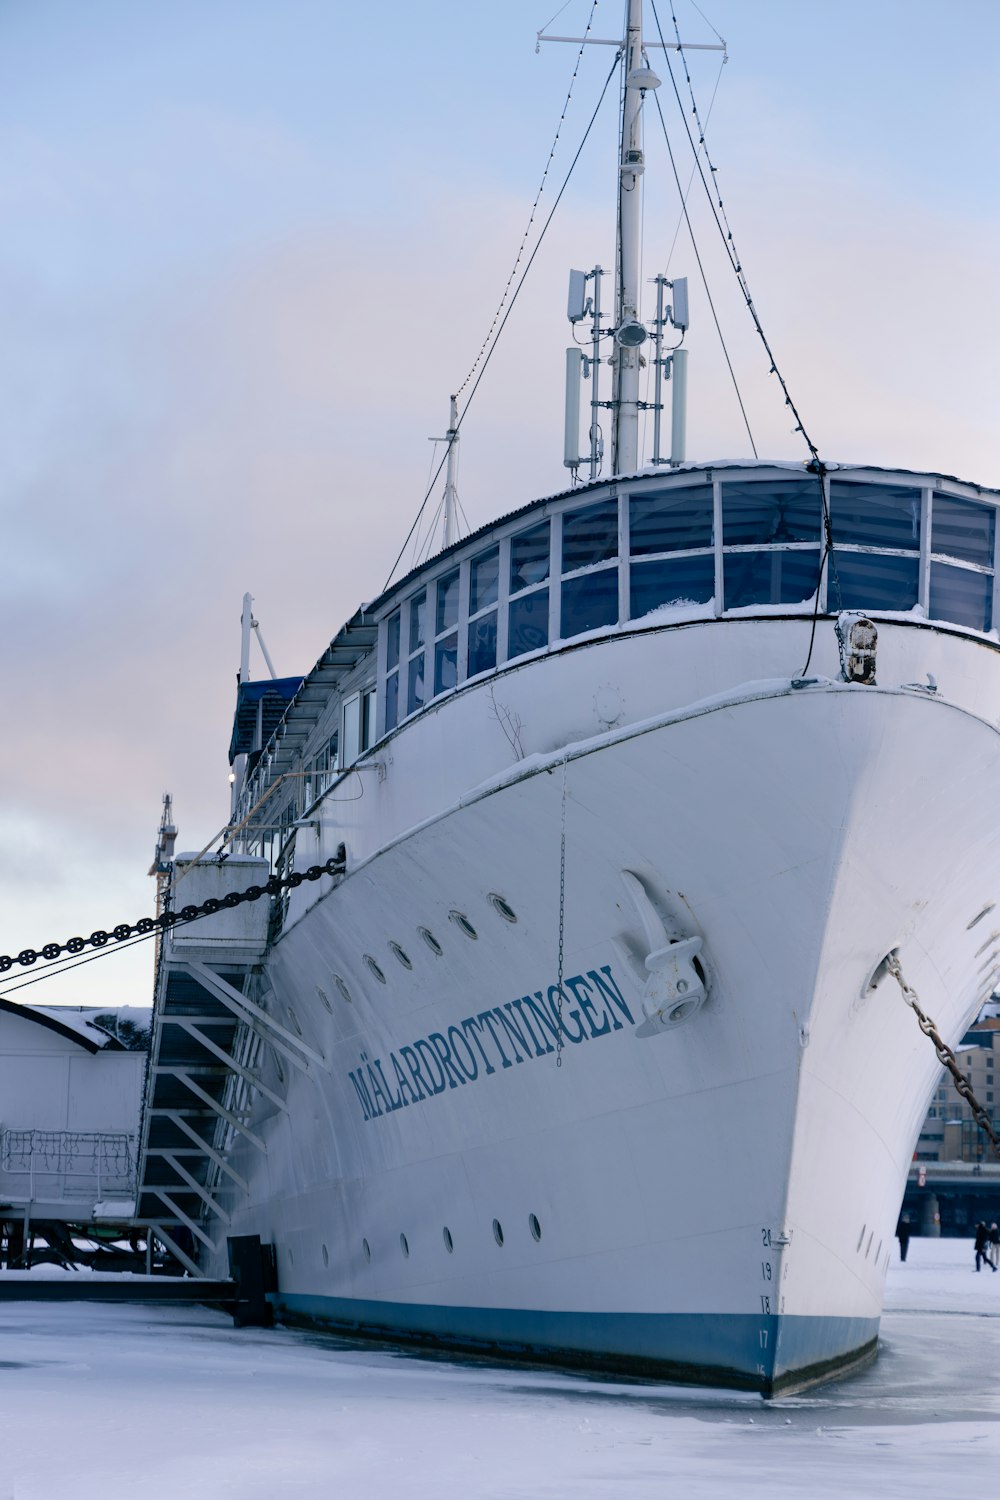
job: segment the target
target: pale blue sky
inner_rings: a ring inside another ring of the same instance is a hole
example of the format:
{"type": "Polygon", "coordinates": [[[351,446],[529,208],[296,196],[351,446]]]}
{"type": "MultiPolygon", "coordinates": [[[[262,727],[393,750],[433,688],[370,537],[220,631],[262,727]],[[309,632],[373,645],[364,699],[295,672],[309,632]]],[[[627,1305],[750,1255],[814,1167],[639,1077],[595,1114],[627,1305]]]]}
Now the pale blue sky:
{"type": "MultiPolygon", "coordinates": [[[[434,435],[492,317],[552,138],[576,49],[533,44],[557,3],[355,5],[302,0],[169,2],[0,0],[0,484],[5,560],[0,606],[7,725],[0,764],[0,952],[137,917],[152,904],[148,867],[162,790],[174,791],[183,846],[200,846],[226,818],[226,760],[242,592],[250,588],[280,673],[306,671],[361,598],[377,594],[422,494],[434,435]]],[[[750,282],[787,376],[825,457],[932,467],[1000,486],[994,354],[1000,335],[996,281],[998,137],[995,73],[1000,37],[998,0],[757,0],[709,0],[701,7],[731,49],[708,134],[750,282]]],[[[473,524],[563,484],[561,425],[566,270],[612,259],[614,125],[605,111],[463,431],[461,497],[473,524]]],[[[748,449],[683,235],[670,269],[692,277],[691,456],[742,456],[748,449]]],[[[763,454],[800,455],[696,193],[696,230],[763,454]]],[[[146,999],[149,965],[123,955],[21,993],[39,1000],[146,999]]],[[[646,273],[662,268],[678,212],[655,118],[647,123],[646,273]]],[[[551,181],[560,182],[612,58],[607,48],[586,55],[551,181]]],[[[715,54],[690,54],[700,103],[707,109],[719,64],[715,54]]],[[[676,0],[685,40],[713,39],[690,0],[676,0]]],[[[600,0],[594,31],[616,34],[623,6],[600,0]]],[[[590,5],[573,0],[552,29],[576,33],[590,5]]],[[[683,145],[665,71],[661,100],[676,145],[683,145]]]]}

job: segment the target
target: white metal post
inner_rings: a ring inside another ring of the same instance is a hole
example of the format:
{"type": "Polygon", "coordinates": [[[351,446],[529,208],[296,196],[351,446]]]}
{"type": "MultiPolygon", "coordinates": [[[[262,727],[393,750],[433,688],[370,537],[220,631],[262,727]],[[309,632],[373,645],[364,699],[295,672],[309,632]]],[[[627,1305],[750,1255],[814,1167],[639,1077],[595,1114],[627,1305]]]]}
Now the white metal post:
{"type": "Polygon", "coordinates": [[[459,440],[458,423],[457,397],[453,395],[450,399],[450,414],[449,429],[446,436],[447,444],[446,478],[443,507],[443,547],[447,550],[457,539],[457,510],[458,506],[457,485],[458,451],[459,440]]]}
{"type": "MultiPolygon", "coordinates": [[[[643,69],[642,44],[642,0],[628,0],[626,43],[624,63],[626,82],[622,128],[619,197],[619,271],[615,315],[615,328],[640,320],[639,274],[641,250],[642,111],[643,91],[631,76],[643,69]]],[[[632,472],[638,467],[638,413],[640,362],[639,346],[627,347],[618,341],[615,350],[614,411],[612,470],[615,475],[632,472]]]]}

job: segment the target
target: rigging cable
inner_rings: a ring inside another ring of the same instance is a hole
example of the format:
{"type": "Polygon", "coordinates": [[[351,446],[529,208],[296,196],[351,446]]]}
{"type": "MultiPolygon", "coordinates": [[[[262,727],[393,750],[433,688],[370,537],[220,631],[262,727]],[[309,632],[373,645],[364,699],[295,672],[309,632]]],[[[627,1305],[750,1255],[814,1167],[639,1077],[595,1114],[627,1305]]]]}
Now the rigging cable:
{"type": "MultiPolygon", "coordinates": [[[[811,455],[808,468],[816,474],[820,487],[823,533],[807,659],[799,676],[805,677],[813,652],[824,570],[828,559],[839,597],[840,591],[834,555],[834,545],[826,482],[827,470],[794,402],[765,333],[748,285],[717,181],[718,170],[710,156],[679,31],[673,0],[670,0],[676,48],[683,65],[693,114],[698,128],[698,146],[693,138],[659,20],[655,0],[650,1],[672,86],[698,172],[727,255],[755,327],[770,362],[770,371],[779,381],[787,408],[791,411],[796,424],[795,431],[801,433],[811,455]],[[702,149],[712,177],[713,187],[709,186],[700,159],[702,149]]],[[[657,106],[662,118],[658,97],[657,106]]]]}
{"type": "MultiPolygon", "coordinates": [[[[496,348],[500,337],[521,291],[593,127],[621,57],[620,50],[616,54],[589,122],[550,211],[539,233],[538,238],[496,330],[492,343],[481,362],[476,376],[454,428],[454,434],[457,436],[496,348]]],[[[448,444],[406,537],[383,587],[387,589],[418,525],[425,506],[445,464],[450,443],[448,444]]]]}
{"type": "Polygon", "coordinates": [[[686,197],[681,187],[680,178],[666,126],[658,95],[654,95],[656,105],[678,193],[681,199],[683,219],[686,223],[705,293],[737,398],[744,423],[755,459],[759,457],[749,420],[715,307],[689,215],[686,197]]]}
{"type": "MultiPolygon", "coordinates": [[[[820,464],[819,452],[808,433],[776,361],[752,298],[717,183],[711,189],[701,164],[700,151],[693,138],[663,34],[654,0],[652,9],[672,86],[700,177],[727,255],[738,282],[755,327],[770,361],[770,373],[777,376],[785,401],[797,424],[795,430],[801,433],[815,463],[820,464]]],[[[671,0],[671,16],[674,24],[676,48],[680,54],[689,86],[693,109],[699,132],[699,144],[703,149],[714,183],[718,170],[710,156],[695,102],[688,69],[671,0]]]]}

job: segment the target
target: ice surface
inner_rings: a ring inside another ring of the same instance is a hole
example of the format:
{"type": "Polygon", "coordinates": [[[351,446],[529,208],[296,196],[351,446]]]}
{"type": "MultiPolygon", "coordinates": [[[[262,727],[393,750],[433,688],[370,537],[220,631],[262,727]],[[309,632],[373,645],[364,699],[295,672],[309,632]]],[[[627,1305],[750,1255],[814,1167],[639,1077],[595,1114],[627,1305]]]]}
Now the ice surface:
{"type": "Polygon", "coordinates": [[[906,1265],[891,1266],[880,1359],[865,1374],[769,1405],[753,1397],[653,1385],[602,1382],[553,1373],[421,1357],[290,1331],[233,1330],[227,1317],[209,1310],[84,1304],[0,1303],[0,1500],[49,1500],[69,1492],[78,1500],[131,1500],[135,1494],[217,1500],[282,1500],[286,1497],[436,1497],[543,1500],[684,1500],[926,1496],[993,1493],[1000,1469],[1000,1274],[975,1273],[971,1241],[913,1240],[906,1265]]]}

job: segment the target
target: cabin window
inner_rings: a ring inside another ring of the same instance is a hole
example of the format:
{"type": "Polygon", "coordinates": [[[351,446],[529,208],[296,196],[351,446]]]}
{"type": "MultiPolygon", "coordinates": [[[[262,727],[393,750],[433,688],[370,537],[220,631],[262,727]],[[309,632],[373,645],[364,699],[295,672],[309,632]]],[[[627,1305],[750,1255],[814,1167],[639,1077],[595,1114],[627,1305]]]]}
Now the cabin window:
{"type": "Polygon", "coordinates": [[[387,672],[385,688],[385,731],[389,732],[397,725],[399,717],[399,671],[401,636],[401,611],[397,610],[388,618],[386,626],[386,660],[387,672]]]}
{"type": "Polygon", "coordinates": [[[631,496],[629,522],[630,552],[633,557],[708,549],[713,546],[713,498],[711,485],[701,485],[640,493],[631,496]]]}
{"type": "Polygon", "coordinates": [[[547,586],[537,587],[550,577],[550,523],[546,521],[512,537],[510,545],[510,595],[508,623],[508,658],[512,658],[546,647],[549,639],[549,591],[547,586]]]}
{"type": "Polygon", "coordinates": [[[374,686],[363,692],[361,696],[361,732],[360,747],[362,751],[369,749],[375,741],[376,706],[376,690],[374,686]]]}
{"type": "Polygon", "coordinates": [[[564,512],[562,519],[562,573],[567,573],[614,559],[618,557],[618,505],[616,500],[608,500],[600,503],[564,512]]]}
{"type": "Polygon", "coordinates": [[[833,480],[830,485],[830,515],[834,546],[827,587],[828,609],[852,609],[906,611],[916,606],[919,596],[919,556],[921,536],[921,495],[918,489],[884,484],[856,484],[833,480]]]}
{"type": "Polygon", "coordinates": [[[985,632],[992,628],[996,512],[994,508],[936,493],[932,497],[929,614],[933,617],[985,632]]]}
{"type": "Polygon", "coordinates": [[[345,766],[353,764],[361,750],[361,695],[356,693],[344,701],[343,710],[343,730],[342,743],[345,766]]]}
{"type": "Polygon", "coordinates": [[[484,609],[497,604],[498,600],[499,568],[499,549],[494,547],[472,559],[470,571],[470,615],[474,616],[484,609]]]}
{"type": "Polygon", "coordinates": [[[729,609],[762,605],[802,604],[814,598],[819,580],[822,496],[819,479],[795,480],[771,482],[725,482],[722,489],[724,608],[729,609]]]}
{"type": "Polygon", "coordinates": [[[549,590],[545,587],[522,595],[510,603],[509,610],[508,658],[513,658],[545,647],[548,642],[548,624],[549,590]]]}
{"type": "Polygon", "coordinates": [[[427,590],[422,590],[409,600],[409,625],[408,648],[409,656],[407,682],[407,714],[411,714],[423,706],[426,700],[424,647],[427,627],[427,590]]]}
{"type": "Polygon", "coordinates": [[[618,504],[615,499],[567,511],[562,516],[562,573],[571,575],[562,581],[561,594],[560,637],[564,639],[618,622],[618,570],[614,563],[618,556],[618,504]],[[612,562],[608,568],[599,565],[612,562]]]}
{"type": "Polygon", "coordinates": [[[819,582],[820,548],[797,550],[774,548],[769,550],[727,551],[724,558],[724,589],[725,607],[729,609],[748,606],[774,604],[799,604],[813,599],[819,582]]]}
{"type": "Polygon", "coordinates": [[[700,606],[710,603],[715,593],[714,526],[713,490],[711,484],[701,484],[649,491],[629,496],[630,601],[629,616],[635,620],[658,609],[700,606]]]}
{"type": "Polygon", "coordinates": [[[458,620],[459,586],[459,572],[457,568],[438,579],[436,587],[436,621],[435,634],[438,636],[455,628],[458,620]]]}
{"type": "Polygon", "coordinates": [[[715,594],[715,556],[710,553],[632,564],[630,572],[630,618],[638,619],[660,608],[669,607],[676,608],[709,604],[715,594]]]}
{"type": "Polygon", "coordinates": [[[550,568],[550,524],[546,521],[511,538],[510,561],[510,591],[511,595],[548,579],[550,568]]]}
{"type": "Polygon", "coordinates": [[[497,662],[497,610],[499,587],[499,548],[493,547],[473,558],[470,563],[468,645],[467,677],[472,677],[482,672],[495,669],[497,662]]]}
{"type": "Polygon", "coordinates": [[[436,587],[434,670],[433,692],[435,696],[456,686],[458,670],[458,634],[457,630],[459,599],[459,569],[456,568],[438,579],[436,587]]]}
{"type": "Polygon", "coordinates": [[[495,608],[470,621],[468,629],[468,676],[472,677],[482,672],[494,669],[497,663],[497,612],[495,608]]]}

